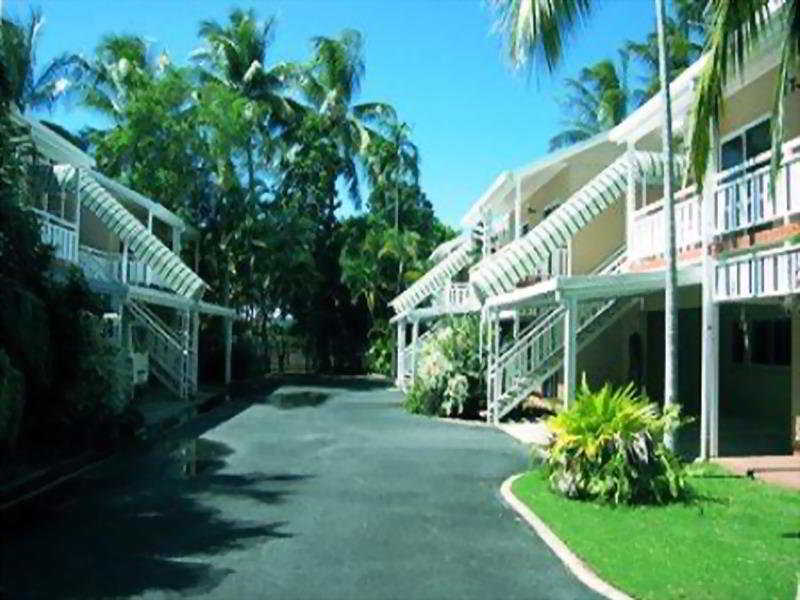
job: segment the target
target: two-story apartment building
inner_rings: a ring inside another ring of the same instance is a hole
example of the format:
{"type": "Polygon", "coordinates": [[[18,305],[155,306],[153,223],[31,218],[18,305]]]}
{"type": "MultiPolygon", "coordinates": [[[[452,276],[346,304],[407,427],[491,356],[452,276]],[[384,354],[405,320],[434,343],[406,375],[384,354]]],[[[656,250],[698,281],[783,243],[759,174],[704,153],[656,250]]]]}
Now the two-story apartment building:
{"type": "MultiPolygon", "coordinates": [[[[486,325],[482,343],[488,357],[488,418],[496,422],[532,393],[561,395],[568,404],[581,372],[593,383],[634,381],[656,401],[662,398],[664,354],[664,226],[662,190],[661,98],[656,96],[610,132],[500,178],[468,212],[463,225],[491,230],[485,223],[506,223],[510,232],[469,270],[469,283],[486,325]],[[510,316],[515,326],[503,324],[510,316]]],[[[686,156],[678,151],[675,170],[682,176],[674,201],[679,267],[679,400],[687,414],[697,417],[681,439],[685,452],[704,455],[788,451],[800,434],[800,320],[793,299],[798,291],[800,204],[795,198],[800,180],[800,92],[795,87],[784,99],[785,124],[782,163],[774,193],[769,189],[770,119],[777,61],[775,45],[766,39],[726,90],[726,112],[716,134],[711,165],[702,192],[686,177],[686,156]]],[[[704,63],[704,57],[671,83],[675,131],[687,139],[695,80],[704,63]]]]}
{"type": "Polygon", "coordinates": [[[30,129],[36,152],[31,159],[32,183],[37,191],[35,205],[28,208],[39,218],[43,240],[53,246],[57,264],[60,268],[79,267],[87,278],[92,289],[103,296],[116,340],[131,353],[135,378],[140,381],[151,374],[179,396],[188,398],[197,392],[200,315],[223,318],[225,323],[225,378],[230,381],[232,324],[236,314],[233,309],[202,301],[207,285],[195,272],[200,253],[199,233],[175,214],[154,200],[145,197],[98,172],[94,159],[39,122],[16,113],[13,118],[30,129]],[[194,254],[195,270],[189,267],[181,257],[194,254]]]}

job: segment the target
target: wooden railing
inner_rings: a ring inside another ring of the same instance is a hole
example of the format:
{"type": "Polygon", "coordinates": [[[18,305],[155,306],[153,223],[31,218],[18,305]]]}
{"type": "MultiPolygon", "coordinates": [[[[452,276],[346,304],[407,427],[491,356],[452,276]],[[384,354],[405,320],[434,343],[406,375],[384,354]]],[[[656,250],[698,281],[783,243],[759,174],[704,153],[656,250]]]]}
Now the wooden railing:
{"type": "Polygon", "coordinates": [[[800,245],[793,245],[721,260],[715,265],[714,282],[714,300],[723,301],[791,295],[800,292],[800,245]]]}
{"type": "Polygon", "coordinates": [[[166,287],[162,280],[154,273],[150,267],[131,256],[126,257],[120,253],[108,252],[81,245],[79,253],[80,265],[89,276],[99,279],[121,282],[139,286],[155,285],[161,287],[166,287]]]}
{"type": "Polygon", "coordinates": [[[769,182],[771,151],[765,152],[731,169],[722,172],[718,175],[714,210],[715,234],[720,235],[734,232],[785,217],[800,212],[800,197],[798,191],[800,183],[800,138],[796,138],[782,146],[782,159],[775,183],[775,194],[770,193],[769,182]]]}
{"type": "Polygon", "coordinates": [[[477,301],[473,293],[471,286],[467,283],[450,283],[443,288],[434,299],[433,303],[436,308],[443,311],[466,311],[478,308],[477,301]]]}
{"type": "Polygon", "coordinates": [[[34,208],[29,209],[38,216],[41,232],[41,238],[44,243],[54,247],[54,254],[55,258],[75,263],[78,263],[78,240],[75,224],[67,221],[45,211],[34,208]]]}
{"type": "MultiPolygon", "coordinates": [[[[664,203],[663,199],[639,210],[634,214],[633,223],[632,239],[628,241],[631,259],[638,259],[662,256],[665,250],[665,240],[664,203]]],[[[694,185],[681,190],[675,194],[675,220],[676,250],[680,252],[692,248],[702,242],[702,226],[701,199],[694,185]]]]}

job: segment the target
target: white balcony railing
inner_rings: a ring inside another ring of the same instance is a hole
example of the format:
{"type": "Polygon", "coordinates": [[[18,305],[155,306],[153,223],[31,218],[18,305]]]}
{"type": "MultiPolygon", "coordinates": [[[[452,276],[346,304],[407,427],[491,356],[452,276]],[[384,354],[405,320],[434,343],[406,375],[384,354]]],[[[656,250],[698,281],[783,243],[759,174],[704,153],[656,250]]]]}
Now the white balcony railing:
{"type": "Polygon", "coordinates": [[[714,284],[714,300],[724,301],[796,294],[800,289],[800,245],[788,246],[721,260],[715,265],[714,284]]]}
{"type": "Polygon", "coordinates": [[[125,258],[121,253],[106,252],[85,246],[80,246],[80,265],[88,276],[103,280],[127,283],[133,285],[145,286],[154,285],[160,287],[167,287],[160,278],[150,267],[132,257],[125,258]]]}
{"type": "Polygon", "coordinates": [[[71,262],[78,263],[78,242],[75,224],[67,221],[49,213],[39,209],[31,208],[30,210],[37,215],[40,225],[42,242],[54,246],[54,254],[55,258],[71,262]]]}
{"type": "Polygon", "coordinates": [[[472,310],[477,308],[476,299],[469,283],[450,283],[444,287],[434,299],[433,303],[436,308],[443,311],[465,311],[472,310]]]}
{"type": "MultiPolygon", "coordinates": [[[[632,237],[629,241],[630,255],[631,259],[638,259],[663,256],[665,247],[664,199],[638,210],[634,215],[632,237]]],[[[675,220],[676,248],[677,252],[685,251],[702,242],[701,213],[701,200],[694,185],[681,190],[675,194],[675,220]]]]}
{"type": "Polygon", "coordinates": [[[765,152],[742,164],[719,174],[715,199],[715,234],[720,235],[763,224],[800,212],[800,196],[797,192],[800,180],[800,138],[796,138],[783,145],[781,166],[777,175],[774,195],[770,193],[769,182],[771,151],[765,152]]]}

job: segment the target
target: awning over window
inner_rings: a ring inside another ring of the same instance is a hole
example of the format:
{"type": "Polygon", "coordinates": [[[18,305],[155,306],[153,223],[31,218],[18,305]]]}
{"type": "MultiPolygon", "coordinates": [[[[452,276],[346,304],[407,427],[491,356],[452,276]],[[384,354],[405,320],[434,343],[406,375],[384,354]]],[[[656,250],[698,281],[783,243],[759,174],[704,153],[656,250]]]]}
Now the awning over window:
{"type": "MultiPolygon", "coordinates": [[[[573,236],[586,226],[615,202],[626,195],[629,160],[636,179],[663,177],[663,162],[661,153],[634,151],[621,157],[603,170],[525,235],[501,248],[498,252],[485,258],[471,273],[470,280],[484,298],[508,292],[516,288],[519,282],[534,274],[542,267],[547,265],[551,253],[569,244],[573,236]]],[[[675,156],[676,173],[680,173],[685,167],[685,158],[675,156]]]]}
{"type": "Polygon", "coordinates": [[[157,276],[172,290],[178,295],[192,299],[200,299],[208,286],[175,254],[154,235],[109,192],[96,181],[90,172],[82,172],[70,165],[57,165],[54,169],[57,179],[62,186],[72,181],[78,175],[82,205],[93,213],[115,234],[128,246],[128,250],[140,261],[150,267],[157,276]]]}
{"type": "Polygon", "coordinates": [[[411,286],[389,303],[398,314],[415,307],[429,296],[445,285],[461,270],[473,262],[471,253],[473,244],[471,238],[465,238],[460,246],[435,265],[411,286]]]}

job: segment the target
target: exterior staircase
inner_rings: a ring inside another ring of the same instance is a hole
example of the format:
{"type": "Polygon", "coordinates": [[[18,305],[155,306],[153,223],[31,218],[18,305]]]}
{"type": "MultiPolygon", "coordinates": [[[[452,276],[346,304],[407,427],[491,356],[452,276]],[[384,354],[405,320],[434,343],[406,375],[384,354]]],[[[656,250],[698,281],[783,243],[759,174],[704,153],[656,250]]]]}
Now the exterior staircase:
{"type": "Polygon", "coordinates": [[[143,333],[144,344],[149,354],[151,371],[166,387],[182,398],[186,398],[197,393],[197,364],[196,359],[197,349],[191,341],[189,315],[188,311],[179,311],[180,323],[178,331],[166,323],[143,303],[128,299],[126,306],[134,323],[143,333]]]}
{"type": "MultiPolygon", "coordinates": [[[[496,423],[522,402],[533,392],[541,387],[545,380],[562,368],[564,352],[564,330],[566,308],[559,306],[545,313],[520,332],[515,340],[501,349],[496,356],[492,356],[492,344],[489,344],[489,368],[487,378],[488,412],[487,417],[489,421],[496,423]]],[[[579,352],[638,303],[639,299],[619,298],[615,299],[586,302],[578,306],[577,347],[579,352]]],[[[603,275],[617,273],[626,259],[623,248],[611,256],[609,260],[594,273],[603,275]]]]}

